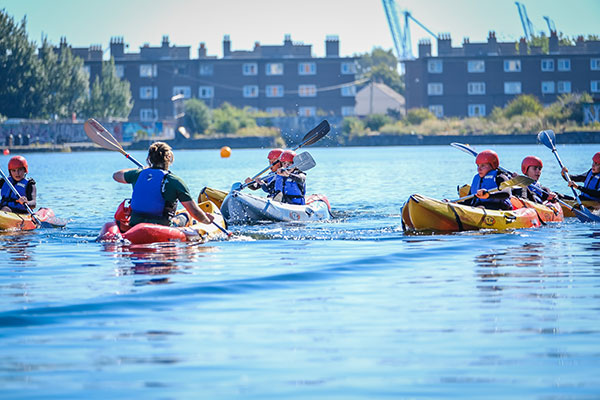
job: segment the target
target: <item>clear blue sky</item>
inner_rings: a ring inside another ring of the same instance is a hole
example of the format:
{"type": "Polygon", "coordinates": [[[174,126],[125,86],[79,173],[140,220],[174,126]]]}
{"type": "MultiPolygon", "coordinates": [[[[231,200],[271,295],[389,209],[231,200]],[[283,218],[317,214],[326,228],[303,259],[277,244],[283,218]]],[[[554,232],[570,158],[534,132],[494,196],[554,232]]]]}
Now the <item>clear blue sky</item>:
{"type": "MultiPolygon", "coordinates": [[[[252,50],[255,40],[265,45],[281,45],[285,34],[290,34],[293,41],[313,45],[313,56],[324,57],[324,41],[327,35],[338,35],[340,39],[340,53],[346,55],[368,52],[374,47],[392,48],[393,44],[381,0],[112,0],[92,2],[72,0],[0,0],[0,6],[18,21],[27,15],[27,28],[30,39],[39,43],[43,32],[53,44],[57,44],[63,35],[73,47],[85,47],[97,43],[107,50],[111,36],[123,36],[129,52],[137,52],[144,43],[159,47],[163,35],[168,35],[172,44],[191,47],[191,57],[196,59],[199,42],[205,42],[210,55],[222,56],[222,39],[225,34],[230,34],[233,50],[252,50]]],[[[397,0],[398,7],[411,11],[412,15],[435,33],[451,33],[453,46],[459,46],[466,36],[473,42],[485,41],[489,30],[494,30],[499,41],[514,41],[524,34],[514,0],[397,0]]],[[[548,31],[543,16],[548,16],[554,20],[557,30],[571,37],[581,34],[600,34],[600,0],[523,0],[536,31],[548,31]]],[[[411,32],[415,54],[417,41],[428,36],[417,24],[411,24],[411,32]]]]}

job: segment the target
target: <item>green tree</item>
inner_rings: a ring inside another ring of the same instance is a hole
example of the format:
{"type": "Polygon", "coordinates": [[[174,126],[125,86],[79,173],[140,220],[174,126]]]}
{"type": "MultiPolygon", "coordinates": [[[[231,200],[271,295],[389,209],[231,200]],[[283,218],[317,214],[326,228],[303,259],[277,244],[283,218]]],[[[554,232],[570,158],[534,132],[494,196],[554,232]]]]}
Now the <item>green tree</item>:
{"type": "Polygon", "coordinates": [[[361,55],[358,61],[358,78],[371,80],[375,82],[380,82],[385,84],[397,92],[403,94],[405,93],[404,76],[399,75],[398,68],[398,61],[391,49],[386,51],[381,48],[374,48],[371,53],[365,53],[361,55]]]}
{"type": "Polygon", "coordinates": [[[224,103],[221,107],[213,110],[213,128],[216,132],[225,133],[234,133],[243,128],[251,128],[256,126],[255,118],[249,113],[247,108],[241,109],[235,107],[228,103],[224,103]]]}
{"type": "Polygon", "coordinates": [[[522,95],[517,97],[507,104],[503,111],[504,116],[509,119],[517,115],[539,115],[542,111],[543,107],[539,101],[534,96],[530,95],[522,95]]]}
{"type": "Polygon", "coordinates": [[[373,114],[366,117],[364,123],[371,131],[379,131],[380,128],[385,125],[392,122],[391,118],[389,116],[382,114],[373,114]]]}
{"type": "Polygon", "coordinates": [[[208,129],[211,124],[211,112],[204,102],[195,98],[185,100],[184,107],[185,111],[184,124],[187,130],[194,133],[204,133],[208,129]]]}
{"type": "Polygon", "coordinates": [[[429,111],[428,109],[424,108],[415,108],[408,110],[406,115],[405,120],[408,124],[415,125],[419,125],[424,121],[430,119],[436,119],[436,116],[429,111]]]}
{"type": "Polygon", "coordinates": [[[97,76],[94,82],[86,109],[88,116],[93,117],[105,117],[127,118],[131,111],[133,105],[129,82],[121,79],[117,77],[114,61],[112,57],[109,61],[102,62],[101,81],[97,76]]]}

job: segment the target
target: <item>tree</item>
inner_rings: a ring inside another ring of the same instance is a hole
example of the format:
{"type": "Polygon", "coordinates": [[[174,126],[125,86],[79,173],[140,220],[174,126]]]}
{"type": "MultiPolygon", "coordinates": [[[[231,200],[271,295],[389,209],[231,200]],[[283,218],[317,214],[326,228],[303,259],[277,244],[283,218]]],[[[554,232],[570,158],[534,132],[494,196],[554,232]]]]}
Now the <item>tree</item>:
{"type": "Polygon", "coordinates": [[[430,119],[436,119],[436,116],[427,109],[425,108],[416,108],[408,110],[406,115],[405,120],[408,124],[415,125],[419,125],[424,121],[430,119]]]}
{"type": "Polygon", "coordinates": [[[194,133],[204,133],[209,127],[211,123],[211,112],[204,102],[198,99],[193,98],[184,102],[185,111],[184,124],[187,130],[194,133]]]}
{"type": "Polygon", "coordinates": [[[534,96],[530,95],[522,95],[517,97],[507,104],[503,111],[504,116],[509,119],[517,115],[537,115],[541,113],[543,108],[540,102],[534,96]]]}
{"type": "Polygon", "coordinates": [[[228,103],[225,103],[217,109],[213,110],[213,126],[216,132],[225,133],[236,133],[239,129],[255,127],[256,123],[255,119],[251,116],[247,109],[240,109],[233,106],[228,103]]]}
{"type": "Polygon", "coordinates": [[[119,79],[117,76],[113,57],[108,61],[102,62],[102,79],[96,78],[92,87],[89,100],[86,109],[88,117],[104,117],[127,118],[131,111],[133,105],[129,81],[119,79]]]}
{"type": "Polygon", "coordinates": [[[367,53],[360,55],[358,62],[358,79],[367,79],[371,81],[383,83],[390,87],[397,92],[403,94],[405,93],[404,77],[399,74],[398,69],[398,61],[391,49],[386,51],[381,48],[374,48],[371,53],[367,53]]]}

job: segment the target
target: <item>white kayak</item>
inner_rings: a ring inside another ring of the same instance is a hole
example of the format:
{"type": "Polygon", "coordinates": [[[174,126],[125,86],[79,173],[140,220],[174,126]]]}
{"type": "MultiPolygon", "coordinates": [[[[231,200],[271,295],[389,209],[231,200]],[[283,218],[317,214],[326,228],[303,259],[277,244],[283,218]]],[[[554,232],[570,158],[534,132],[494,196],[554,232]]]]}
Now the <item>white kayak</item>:
{"type": "Polygon", "coordinates": [[[226,196],[221,207],[221,212],[228,224],[251,224],[263,221],[290,222],[295,222],[327,220],[331,219],[330,205],[325,195],[311,195],[306,198],[306,205],[296,205],[279,202],[269,198],[261,197],[239,191],[233,190],[226,196]]]}

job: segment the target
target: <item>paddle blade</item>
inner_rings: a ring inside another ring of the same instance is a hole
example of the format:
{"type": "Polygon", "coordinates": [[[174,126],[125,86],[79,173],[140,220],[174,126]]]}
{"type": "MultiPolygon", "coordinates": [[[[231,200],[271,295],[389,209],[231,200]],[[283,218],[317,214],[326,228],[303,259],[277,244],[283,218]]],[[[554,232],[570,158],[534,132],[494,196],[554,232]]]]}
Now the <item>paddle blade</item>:
{"type": "Polygon", "coordinates": [[[555,133],[551,130],[542,130],[544,131],[539,132],[537,137],[538,141],[539,142],[543,144],[550,149],[553,150],[555,149],[555,133]]]}
{"type": "Polygon", "coordinates": [[[508,187],[526,187],[534,183],[536,181],[535,180],[526,176],[519,175],[511,179],[500,183],[499,188],[500,190],[504,189],[508,187]]]}
{"type": "Polygon", "coordinates": [[[296,168],[302,171],[306,171],[311,169],[315,167],[316,163],[312,156],[307,152],[303,152],[298,154],[294,157],[294,161],[291,168],[296,168]]]}
{"type": "Polygon", "coordinates": [[[89,118],[84,124],[84,130],[86,134],[95,144],[108,150],[117,151],[121,152],[122,154],[126,154],[123,148],[118,142],[99,122],[92,118],[89,118]]]}
{"type": "Polygon", "coordinates": [[[301,144],[297,148],[304,146],[308,146],[315,143],[325,136],[330,130],[330,125],[327,120],[323,120],[323,121],[305,135],[301,144]]]}
{"type": "Polygon", "coordinates": [[[451,146],[456,148],[466,153],[476,156],[479,154],[467,144],[457,143],[458,142],[454,142],[450,144],[451,146]]]}

